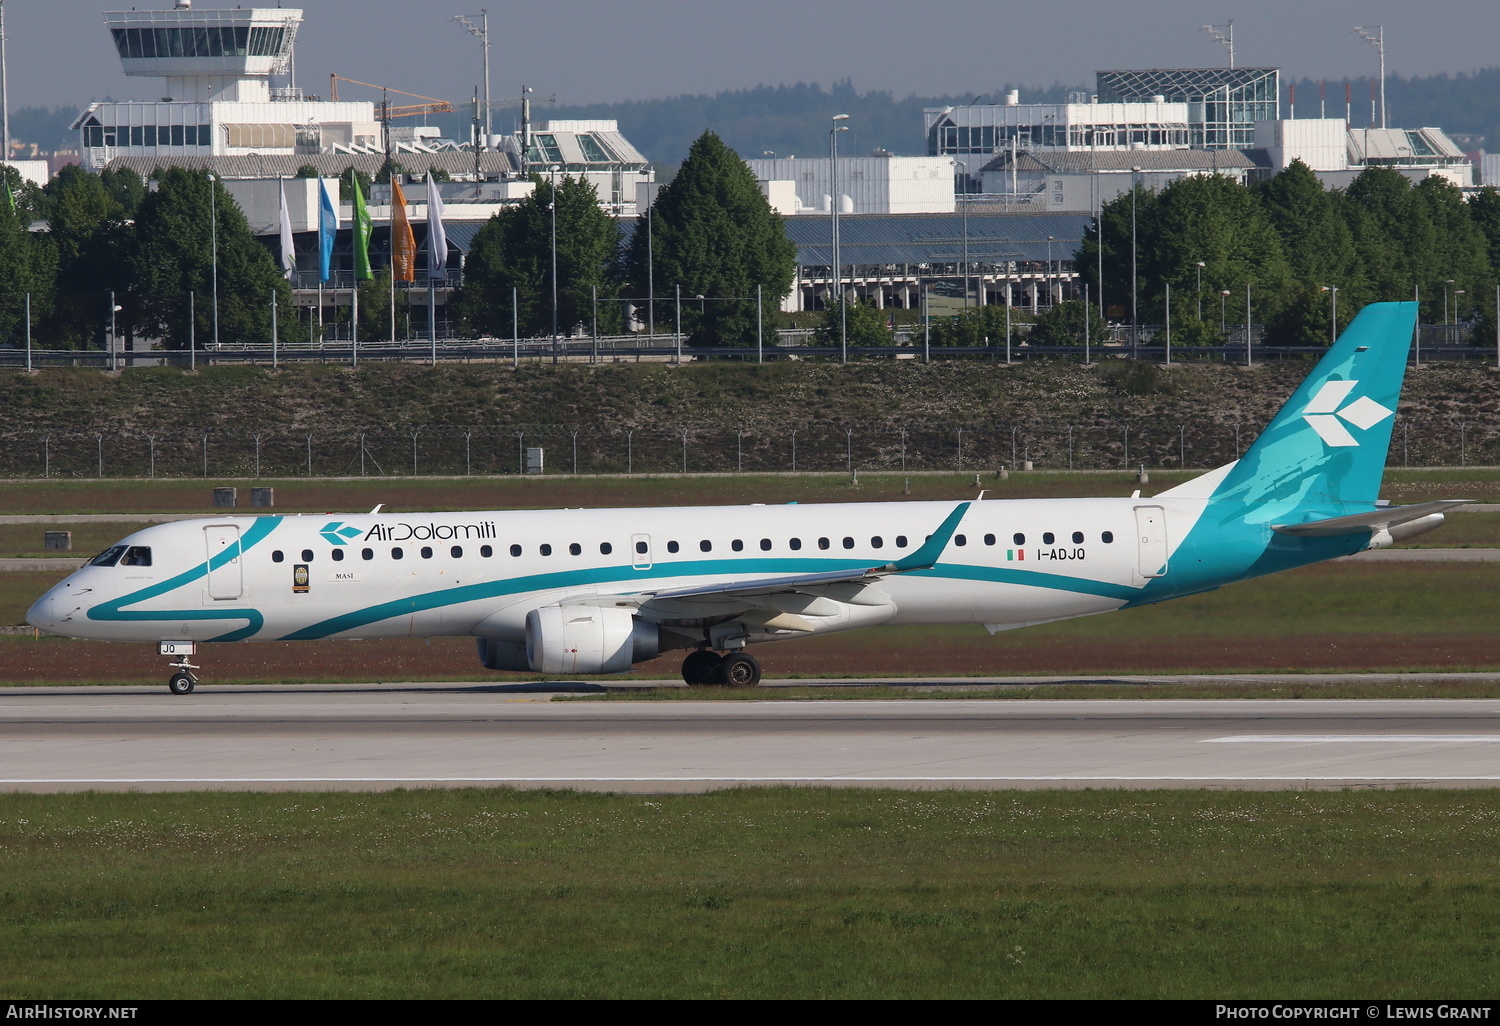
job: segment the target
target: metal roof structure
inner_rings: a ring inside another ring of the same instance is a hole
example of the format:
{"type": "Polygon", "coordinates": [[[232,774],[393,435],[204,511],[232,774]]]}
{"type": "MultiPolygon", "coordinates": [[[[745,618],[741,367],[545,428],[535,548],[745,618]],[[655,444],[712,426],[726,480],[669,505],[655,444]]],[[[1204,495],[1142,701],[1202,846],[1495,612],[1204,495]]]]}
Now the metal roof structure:
{"type": "MultiPolygon", "coordinates": [[[[159,167],[179,167],[212,171],[227,179],[283,178],[295,177],[299,169],[306,165],[314,166],[322,177],[338,177],[351,166],[373,177],[385,164],[384,154],[332,154],[276,155],[249,154],[216,156],[168,156],[158,157],[136,156],[116,157],[106,166],[113,170],[132,169],[146,179],[159,167]]],[[[409,175],[424,177],[430,168],[442,169],[455,178],[473,178],[476,157],[471,150],[433,153],[400,153],[394,158],[409,175]]],[[[518,171],[510,155],[499,151],[483,151],[480,155],[480,170],[485,177],[514,176],[518,171]]]]}
{"type": "MultiPolygon", "coordinates": [[[[970,262],[1046,261],[1051,237],[1051,258],[1057,260],[1067,259],[1093,219],[1087,214],[969,214],[966,220],[961,213],[935,215],[907,214],[842,215],[839,219],[841,260],[845,265],[948,264],[963,260],[966,235],[970,262]]],[[[832,261],[830,218],[795,217],[784,219],[788,235],[798,246],[798,265],[804,267],[827,267],[832,261]]]]}
{"type": "MultiPolygon", "coordinates": [[[[1175,171],[1180,172],[1206,172],[1249,169],[1257,165],[1244,152],[1236,150],[1181,150],[1163,151],[1105,151],[1093,153],[1086,151],[1031,151],[1019,153],[1014,162],[1017,171],[1060,174],[1129,173],[1135,168],[1151,172],[1175,171]]],[[[980,168],[981,172],[1009,171],[1012,166],[1011,154],[1005,153],[980,168]]]]}
{"type": "Polygon", "coordinates": [[[1095,73],[1099,102],[1149,102],[1158,95],[1172,102],[1189,103],[1190,146],[1203,149],[1244,149],[1254,147],[1254,122],[1280,119],[1279,69],[1275,68],[1212,68],[1102,70],[1095,73]]]}

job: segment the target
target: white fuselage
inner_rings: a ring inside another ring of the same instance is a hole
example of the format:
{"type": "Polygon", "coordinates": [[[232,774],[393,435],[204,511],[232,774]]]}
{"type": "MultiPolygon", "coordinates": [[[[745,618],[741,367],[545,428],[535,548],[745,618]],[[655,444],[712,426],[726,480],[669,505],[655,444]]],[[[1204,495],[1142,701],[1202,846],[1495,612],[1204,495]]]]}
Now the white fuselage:
{"type": "MultiPolygon", "coordinates": [[[[955,502],[885,502],[842,504],[208,518],[149,527],[122,540],[120,547],[149,550],[150,565],[88,565],[68,577],[34,605],[29,621],[57,634],[117,641],[185,641],[474,636],[521,641],[529,611],[553,603],[651,593],[697,585],[882,566],[913,554],[956,507],[955,502]]],[[[1118,609],[1165,574],[1170,552],[1202,514],[1201,499],[1105,499],[974,501],[932,568],[887,576],[809,621],[819,633],[881,624],[981,623],[999,629],[1118,609]]],[[[751,640],[806,634],[805,624],[788,633],[769,629],[751,640]]],[[[710,602],[701,619],[713,620],[710,602]]]]}

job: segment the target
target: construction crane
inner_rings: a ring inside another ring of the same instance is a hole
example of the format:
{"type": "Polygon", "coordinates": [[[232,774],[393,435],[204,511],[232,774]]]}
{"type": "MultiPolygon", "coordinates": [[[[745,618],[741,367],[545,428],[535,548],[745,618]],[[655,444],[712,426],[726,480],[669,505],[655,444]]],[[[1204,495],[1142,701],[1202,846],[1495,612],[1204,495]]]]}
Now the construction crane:
{"type": "Polygon", "coordinates": [[[391,93],[423,100],[430,102],[420,104],[393,106],[382,100],[380,120],[387,121],[393,118],[450,113],[455,112],[452,103],[440,99],[404,91],[381,85],[364,82],[330,73],[330,95],[333,102],[339,102],[338,82],[343,82],[380,90],[384,93],[391,93]]]}

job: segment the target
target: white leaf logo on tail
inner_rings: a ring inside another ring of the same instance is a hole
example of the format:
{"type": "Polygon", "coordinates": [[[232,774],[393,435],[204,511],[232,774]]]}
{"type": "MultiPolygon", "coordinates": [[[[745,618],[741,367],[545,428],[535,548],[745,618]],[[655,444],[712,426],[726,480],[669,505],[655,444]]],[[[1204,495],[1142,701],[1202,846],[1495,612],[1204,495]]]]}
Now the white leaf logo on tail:
{"type": "Polygon", "coordinates": [[[1344,406],[1344,401],[1358,384],[1357,380],[1331,380],[1322,386],[1309,403],[1303,417],[1329,447],[1346,447],[1359,445],[1358,441],[1345,426],[1344,422],[1365,431],[1393,415],[1392,411],[1365,395],[1344,406]]]}

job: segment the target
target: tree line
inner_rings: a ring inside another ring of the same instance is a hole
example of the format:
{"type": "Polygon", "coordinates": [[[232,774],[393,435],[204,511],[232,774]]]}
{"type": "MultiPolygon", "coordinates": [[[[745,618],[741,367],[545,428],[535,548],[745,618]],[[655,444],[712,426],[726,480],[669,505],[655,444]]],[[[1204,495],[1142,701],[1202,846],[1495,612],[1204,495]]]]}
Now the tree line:
{"type": "Polygon", "coordinates": [[[1074,256],[1081,282],[1114,318],[1129,320],[1134,305],[1139,323],[1164,325],[1169,284],[1173,342],[1211,344],[1224,341],[1223,325],[1242,323],[1248,286],[1252,321],[1265,327],[1265,341],[1282,345],[1317,345],[1329,342],[1335,288],[1340,331],[1367,302],[1419,300],[1422,323],[1455,325],[1454,333],[1483,344],[1494,343],[1495,288],[1500,261],[1500,192],[1488,187],[1469,198],[1443,177],[1430,176],[1415,185],[1396,169],[1377,166],[1364,169],[1346,189],[1325,189],[1307,165],[1298,162],[1262,183],[1246,186],[1223,176],[1187,176],[1156,192],[1137,187],[1105,205],[1074,256]]]}

